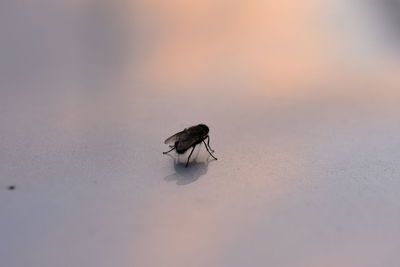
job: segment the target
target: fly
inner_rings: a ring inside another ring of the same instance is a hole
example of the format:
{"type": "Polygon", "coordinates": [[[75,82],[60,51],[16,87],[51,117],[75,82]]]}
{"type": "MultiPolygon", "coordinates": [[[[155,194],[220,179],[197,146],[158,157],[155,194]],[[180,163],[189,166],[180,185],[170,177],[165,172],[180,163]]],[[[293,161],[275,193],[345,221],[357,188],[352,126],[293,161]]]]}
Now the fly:
{"type": "Polygon", "coordinates": [[[187,160],[185,167],[187,167],[189,163],[190,158],[196,146],[197,145],[203,142],[209,154],[216,160],[218,159],[211,153],[215,151],[212,150],[209,144],[210,142],[210,138],[208,134],[209,132],[209,127],[204,124],[201,124],[187,128],[182,131],[175,134],[165,140],[164,143],[167,144],[174,143],[174,145],[170,145],[171,149],[168,151],[162,153],[167,154],[175,149],[178,154],[183,154],[190,148],[192,148],[187,160]],[[207,138],[207,144],[205,141],[207,138]]]}

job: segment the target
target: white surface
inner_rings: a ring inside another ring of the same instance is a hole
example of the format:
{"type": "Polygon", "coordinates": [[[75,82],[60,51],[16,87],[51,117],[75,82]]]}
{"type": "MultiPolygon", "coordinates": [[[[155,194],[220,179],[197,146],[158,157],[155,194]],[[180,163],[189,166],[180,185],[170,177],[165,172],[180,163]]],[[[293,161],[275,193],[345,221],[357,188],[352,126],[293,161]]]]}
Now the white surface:
{"type": "Polygon", "coordinates": [[[243,1],[233,4],[210,1],[173,1],[163,6],[163,1],[40,1],[4,2],[0,12],[1,30],[0,156],[0,266],[10,267],[97,266],[308,266],[398,266],[400,241],[400,107],[398,55],[395,30],[381,24],[382,18],[395,29],[383,7],[366,5],[359,1],[305,1],[301,8],[274,2],[243,1]],[[208,161],[204,146],[199,150],[197,160],[187,169],[160,153],[168,148],[162,142],[167,136],[201,121],[211,126],[211,144],[219,161],[208,161]],[[6,189],[10,184],[17,187],[12,191],[6,189]]]}

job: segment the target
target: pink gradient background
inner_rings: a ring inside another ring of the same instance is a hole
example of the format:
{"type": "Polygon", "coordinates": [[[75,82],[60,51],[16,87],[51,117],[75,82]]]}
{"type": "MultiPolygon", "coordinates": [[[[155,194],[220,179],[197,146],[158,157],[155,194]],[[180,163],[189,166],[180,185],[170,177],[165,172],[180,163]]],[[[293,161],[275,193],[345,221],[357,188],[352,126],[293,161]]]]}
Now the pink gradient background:
{"type": "Polygon", "coordinates": [[[396,1],[326,0],[282,1],[140,0],[6,1],[0,9],[0,219],[0,265],[10,267],[96,266],[175,267],[210,266],[346,266],[351,267],[396,266],[400,264],[399,160],[400,156],[400,4],[396,1]],[[199,122],[207,123],[211,129],[211,141],[219,161],[208,162],[204,148],[196,151],[197,157],[188,170],[160,153],[164,150],[163,140],[175,132],[199,122]],[[16,190],[8,192],[7,185],[16,185],[16,190]]]}

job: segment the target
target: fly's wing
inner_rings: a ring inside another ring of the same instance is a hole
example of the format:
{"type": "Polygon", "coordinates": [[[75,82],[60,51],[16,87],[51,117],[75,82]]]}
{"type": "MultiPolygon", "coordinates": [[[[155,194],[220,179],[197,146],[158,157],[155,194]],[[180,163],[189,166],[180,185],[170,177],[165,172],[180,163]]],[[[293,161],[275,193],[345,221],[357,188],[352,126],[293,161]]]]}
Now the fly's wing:
{"type": "Polygon", "coordinates": [[[186,150],[192,146],[200,140],[201,140],[202,136],[198,131],[194,130],[191,130],[190,128],[186,130],[188,131],[182,133],[179,137],[178,143],[177,146],[177,151],[182,151],[186,150]]]}
{"type": "Polygon", "coordinates": [[[171,136],[164,141],[165,144],[174,143],[179,140],[181,135],[184,134],[184,131],[180,131],[182,132],[179,132],[171,136]]]}

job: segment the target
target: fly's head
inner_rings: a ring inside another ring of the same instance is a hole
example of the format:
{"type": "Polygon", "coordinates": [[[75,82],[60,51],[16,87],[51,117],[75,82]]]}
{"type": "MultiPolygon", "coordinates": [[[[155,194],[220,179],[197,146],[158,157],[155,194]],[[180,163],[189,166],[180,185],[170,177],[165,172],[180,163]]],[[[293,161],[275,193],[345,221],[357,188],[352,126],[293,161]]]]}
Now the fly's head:
{"type": "Polygon", "coordinates": [[[205,135],[208,134],[209,130],[209,127],[207,125],[203,124],[199,124],[198,127],[199,127],[204,131],[205,135]]]}

